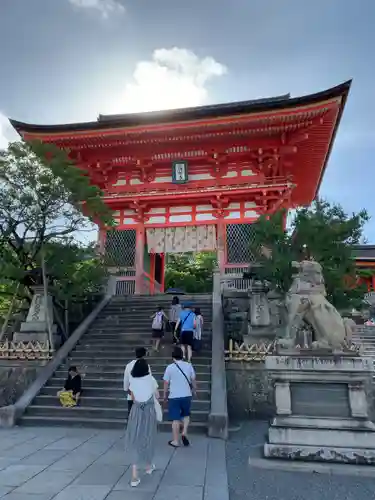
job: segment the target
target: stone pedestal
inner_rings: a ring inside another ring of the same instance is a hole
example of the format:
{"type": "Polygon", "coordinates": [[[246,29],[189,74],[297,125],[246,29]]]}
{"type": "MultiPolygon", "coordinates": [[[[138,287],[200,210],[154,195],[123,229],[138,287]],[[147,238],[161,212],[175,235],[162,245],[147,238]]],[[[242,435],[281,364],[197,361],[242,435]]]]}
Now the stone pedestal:
{"type": "Polygon", "coordinates": [[[266,358],[266,368],[274,382],[276,416],[271,423],[268,433],[268,441],[264,446],[264,455],[269,458],[350,463],[375,465],[375,426],[368,418],[366,387],[374,371],[372,359],[343,354],[339,356],[327,355],[315,355],[311,352],[305,355],[270,356],[266,358]]]}
{"type": "Polygon", "coordinates": [[[35,341],[45,343],[49,341],[49,336],[47,324],[47,309],[49,321],[52,323],[52,332],[55,338],[57,327],[53,323],[53,307],[52,296],[48,295],[46,300],[43,287],[34,287],[34,293],[31,305],[27,316],[26,321],[22,322],[20,326],[20,332],[14,333],[13,341],[18,342],[24,342],[35,341]]]}
{"type": "Polygon", "coordinates": [[[269,326],[271,322],[269,305],[267,297],[265,291],[256,291],[250,293],[250,320],[251,326],[260,327],[269,326]]]}

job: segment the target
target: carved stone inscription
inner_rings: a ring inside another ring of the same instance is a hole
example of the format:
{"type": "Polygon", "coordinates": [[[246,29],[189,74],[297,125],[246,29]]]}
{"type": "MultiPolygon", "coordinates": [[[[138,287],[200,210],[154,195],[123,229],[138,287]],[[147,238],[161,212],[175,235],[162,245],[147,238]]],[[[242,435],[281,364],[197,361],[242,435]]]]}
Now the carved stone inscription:
{"type": "Polygon", "coordinates": [[[306,382],[300,383],[296,382],[290,384],[292,415],[312,417],[343,417],[349,418],[350,414],[349,393],[347,384],[333,383],[318,383],[306,382]]]}

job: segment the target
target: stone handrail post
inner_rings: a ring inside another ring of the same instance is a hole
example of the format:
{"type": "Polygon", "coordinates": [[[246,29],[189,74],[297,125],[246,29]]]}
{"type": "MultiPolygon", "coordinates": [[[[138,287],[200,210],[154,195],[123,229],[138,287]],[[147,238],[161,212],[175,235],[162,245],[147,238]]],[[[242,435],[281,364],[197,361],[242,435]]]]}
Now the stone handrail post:
{"type": "Polygon", "coordinates": [[[213,274],[212,314],[212,354],[211,377],[211,407],[209,417],[209,436],[223,439],[227,439],[228,435],[228,423],[227,392],[225,362],[224,321],[222,305],[221,284],[221,275],[219,270],[215,270],[213,274]]]}

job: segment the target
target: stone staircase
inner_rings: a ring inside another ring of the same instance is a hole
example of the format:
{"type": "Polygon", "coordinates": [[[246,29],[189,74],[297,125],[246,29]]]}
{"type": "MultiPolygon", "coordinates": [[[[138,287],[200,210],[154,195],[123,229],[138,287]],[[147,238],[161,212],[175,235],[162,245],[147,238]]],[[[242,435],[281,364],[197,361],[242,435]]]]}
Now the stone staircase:
{"type": "MultiPolygon", "coordinates": [[[[151,321],[150,317],[158,305],[163,305],[167,313],[172,297],[168,295],[157,296],[138,296],[114,297],[98,316],[95,321],[71,353],[65,364],[60,367],[28,408],[20,421],[21,425],[57,425],[102,428],[123,428],[127,417],[127,403],[123,388],[123,376],[126,363],[134,358],[134,348],[141,345],[151,347],[151,321]],[[79,406],[71,409],[60,407],[55,393],[63,387],[69,365],[76,365],[84,376],[82,398],[79,406]]],[[[181,301],[188,300],[200,307],[204,318],[204,326],[202,351],[193,357],[193,365],[197,373],[198,389],[198,397],[193,401],[191,431],[207,431],[211,392],[211,341],[212,295],[192,295],[181,297],[181,301]]],[[[148,359],[154,375],[162,389],[162,378],[166,365],[171,362],[171,334],[166,333],[163,347],[159,353],[150,352],[148,359]]],[[[168,425],[166,416],[162,426],[168,425]]]]}
{"type": "MultiPolygon", "coordinates": [[[[375,326],[357,325],[356,331],[353,335],[352,342],[363,347],[363,355],[373,358],[375,363],[375,326]]],[[[375,373],[374,378],[375,380],[375,373]]]]}

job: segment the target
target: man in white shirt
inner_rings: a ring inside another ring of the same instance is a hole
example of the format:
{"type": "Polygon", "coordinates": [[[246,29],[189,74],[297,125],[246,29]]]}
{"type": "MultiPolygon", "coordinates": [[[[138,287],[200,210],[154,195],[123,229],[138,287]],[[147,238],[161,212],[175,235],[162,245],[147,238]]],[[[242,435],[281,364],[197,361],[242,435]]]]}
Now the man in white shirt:
{"type": "Polygon", "coordinates": [[[189,441],[187,436],[188,428],[190,421],[190,415],[192,396],[196,394],[196,377],[194,369],[191,363],[183,361],[183,353],[181,347],[175,347],[172,354],[173,362],[167,366],[163,379],[164,381],[164,400],[165,402],[168,394],[168,410],[169,418],[172,422],[172,431],[173,439],[168,444],[173,447],[179,447],[180,428],[183,423],[181,439],[184,446],[189,446],[189,441]]]}
{"type": "MultiPolygon", "coordinates": [[[[131,397],[129,389],[130,383],[131,373],[135,363],[139,359],[146,357],[147,351],[145,347],[139,347],[135,349],[135,353],[136,359],[133,360],[126,365],[124,373],[124,377],[123,386],[124,390],[127,394],[128,406],[128,416],[130,413],[131,409],[133,405],[133,401],[131,397]]],[[[151,376],[151,369],[150,367],[149,372],[151,376]]]]}

